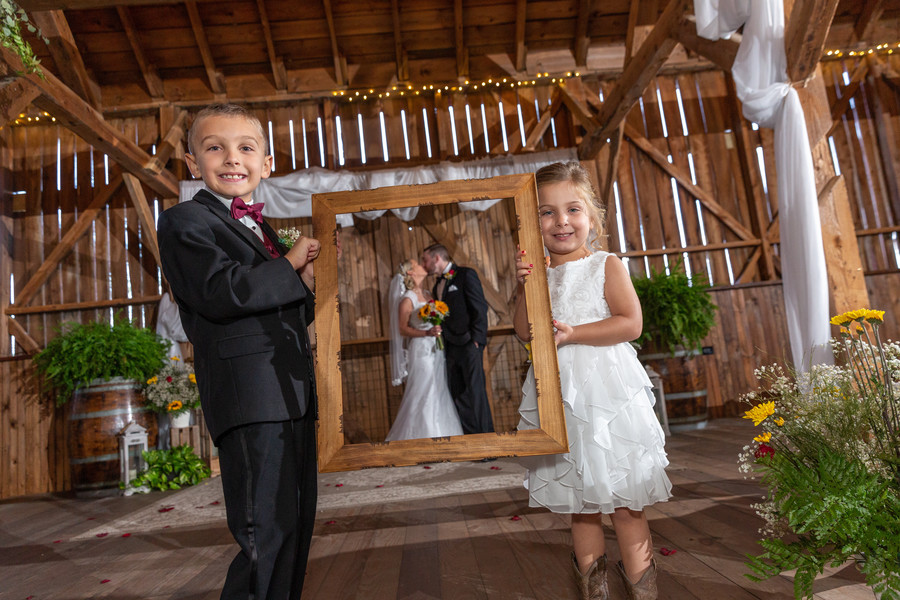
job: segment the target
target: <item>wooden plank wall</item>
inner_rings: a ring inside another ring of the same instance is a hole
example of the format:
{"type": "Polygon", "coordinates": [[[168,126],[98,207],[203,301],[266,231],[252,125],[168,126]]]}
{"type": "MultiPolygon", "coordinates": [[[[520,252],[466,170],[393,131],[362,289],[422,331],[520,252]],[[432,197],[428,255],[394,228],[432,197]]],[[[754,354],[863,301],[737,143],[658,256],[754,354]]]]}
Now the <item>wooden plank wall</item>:
{"type": "MultiPolygon", "coordinates": [[[[754,386],[753,368],[788,355],[775,243],[771,255],[776,272],[766,274],[760,267],[760,239],[777,219],[777,179],[772,162],[772,133],[742,122],[725,74],[711,71],[658,76],[628,117],[613,199],[608,209],[609,248],[625,256],[633,276],[664,268],[690,248],[686,264],[712,282],[720,316],[706,344],[713,346],[720,393],[712,415],[736,414],[736,397],[754,386]],[[660,155],[730,216],[729,226],[660,168],[660,155]],[[734,226],[752,234],[745,243],[734,226]]],[[[522,129],[530,131],[553,96],[552,86],[500,87],[464,95],[447,90],[350,102],[334,100],[255,109],[270,132],[277,176],[308,167],[340,168],[336,120],[340,116],[344,168],[365,169],[505,155],[503,131],[509,152],[521,152],[522,129]],[[384,161],[382,116],[389,161],[384,161]]],[[[355,440],[383,438],[398,407],[403,388],[391,388],[387,374],[384,300],[388,283],[397,265],[442,235],[459,242],[468,263],[505,299],[512,294],[509,256],[513,243],[510,208],[499,205],[484,213],[463,213],[454,208],[426,209],[410,224],[391,216],[360,222],[342,232],[344,252],[340,269],[347,411],[354,418],[347,431],[355,440]]],[[[115,177],[117,168],[61,126],[46,124],[0,129],[0,159],[4,190],[1,215],[4,237],[0,307],[4,308],[94,197],[115,177]]],[[[897,167],[900,104],[893,80],[884,75],[900,58],[893,57],[857,86],[847,82],[858,65],[855,59],[822,63],[834,104],[851,90],[854,103],[842,114],[832,137],[836,161],[846,178],[873,306],[888,310],[888,330],[896,340],[898,308],[897,167]]],[[[36,393],[30,379],[30,365],[4,323],[0,347],[0,498],[69,489],[64,434],[57,411],[36,393]]],[[[30,304],[46,305],[151,295],[159,291],[158,269],[142,245],[140,226],[123,187],[30,304]]],[[[513,428],[525,353],[509,332],[509,323],[491,312],[492,401],[499,428],[513,428]]],[[[16,320],[42,347],[61,321],[110,319],[111,309],[23,314],[16,320]]],[[[575,145],[582,132],[562,106],[537,144],[538,150],[575,145]]],[[[121,131],[151,153],[160,133],[156,117],[147,115],[113,120],[121,131]]],[[[153,305],[139,306],[122,312],[142,324],[153,324],[153,305]]],[[[584,163],[598,183],[605,176],[605,162],[584,163]]],[[[276,226],[294,225],[311,234],[309,219],[275,221],[276,226]]],[[[600,95],[610,84],[586,81],[586,87],[600,95]]]]}

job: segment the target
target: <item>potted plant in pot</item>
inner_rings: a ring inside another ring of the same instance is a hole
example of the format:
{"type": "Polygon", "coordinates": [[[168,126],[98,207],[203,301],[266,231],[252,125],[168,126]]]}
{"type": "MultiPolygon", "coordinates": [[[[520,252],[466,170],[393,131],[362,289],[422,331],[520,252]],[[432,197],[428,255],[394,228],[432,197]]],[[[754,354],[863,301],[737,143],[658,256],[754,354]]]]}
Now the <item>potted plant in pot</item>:
{"type": "Polygon", "coordinates": [[[188,427],[191,423],[192,411],[200,405],[199,392],[194,371],[192,366],[183,362],[177,356],[172,356],[158,373],[147,380],[144,386],[144,393],[147,406],[153,411],[167,416],[171,427],[188,427]]]}
{"type": "Polygon", "coordinates": [[[141,384],[161,369],[165,362],[170,343],[149,329],[136,327],[117,315],[113,322],[67,323],[60,326],[58,335],[33,360],[44,387],[51,389],[58,407],[67,403],[68,446],[73,488],[78,491],[117,486],[119,477],[117,434],[132,421],[138,423],[151,432],[150,438],[155,444],[156,427],[155,418],[144,405],[141,392],[141,384]]]}
{"type": "Polygon", "coordinates": [[[671,429],[702,427],[708,419],[706,375],[698,358],[701,354],[701,344],[715,324],[715,312],[717,307],[712,301],[708,285],[701,275],[688,276],[679,260],[665,273],[651,269],[651,277],[634,277],[632,280],[641,304],[644,322],[642,336],[635,341],[641,348],[639,357],[643,363],[659,373],[664,383],[668,420],[671,429]]]}

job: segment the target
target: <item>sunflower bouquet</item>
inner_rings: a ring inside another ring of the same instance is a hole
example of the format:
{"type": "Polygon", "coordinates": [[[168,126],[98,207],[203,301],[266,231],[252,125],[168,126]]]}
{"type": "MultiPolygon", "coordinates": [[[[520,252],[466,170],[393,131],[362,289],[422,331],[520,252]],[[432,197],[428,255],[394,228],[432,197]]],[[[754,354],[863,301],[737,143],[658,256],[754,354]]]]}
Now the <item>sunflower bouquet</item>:
{"type": "MultiPolygon", "coordinates": [[[[430,300],[419,309],[418,314],[419,318],[424,322],[436,326],[440,326],[449,314],[449,307],[445,302],[438,300],[430,300]]],[[[440,333],[436,338],[436,346],[438,350],[444,350],[444,342],[440,333]]]]}
{"type": "Polygon", "coordinates": [[[768,495],[752,508],[764,519],[760,543],[765,552],[758,556],[749,556],[750,578],[759,581],[795,568],[794,591],[797,598],[813,598],[813,580],[828,566],[835,567],[853,559],[881,599],[900,598],[900,400],[900,344],[882,341],[878,331],[885,312],[865,309],[836,315],[830,322],[841,330],[831,344],[841,366],[816,365],[803,374],[774,365],[756,370],[761,388],[742,397],[751,406],[744,414],[759,430],[738,458],[741,472],[760,476],[768,495]]]}
{"type": "Polygon", "coordinates": [[[148,406],[153,412],[173,414],[183,413],[200,405],[198,388],[195,375],[192,366],[185,364],[177,357],[173,356],[167,364],[163,366],[159,373],[147,380],[144,386],[145,399],[148,406]]]}

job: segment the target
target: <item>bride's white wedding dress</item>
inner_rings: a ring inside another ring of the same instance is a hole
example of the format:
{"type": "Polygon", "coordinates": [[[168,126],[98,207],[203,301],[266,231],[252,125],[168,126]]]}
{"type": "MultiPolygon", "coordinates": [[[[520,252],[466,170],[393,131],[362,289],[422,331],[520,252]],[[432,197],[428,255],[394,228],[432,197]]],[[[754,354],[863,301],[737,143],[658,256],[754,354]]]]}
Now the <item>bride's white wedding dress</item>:
{"type": "MultiPolygon", "coordinates": [[[[436,339],[430,336],[424,337],[404,338],[407,345],[408,375],[399,411],[388,435],[386,441],[462,435],[463,432],[457,412],[448,387],[444,352],[436,349],[436,339]]],[[[408,290],[402,297],[411,299],[413,307],[409,325],[416,329],[427,330],[432,326],[422,321],[418,315],[418,311],[425,303],[418,300],[416,293],[408,290]]]]}

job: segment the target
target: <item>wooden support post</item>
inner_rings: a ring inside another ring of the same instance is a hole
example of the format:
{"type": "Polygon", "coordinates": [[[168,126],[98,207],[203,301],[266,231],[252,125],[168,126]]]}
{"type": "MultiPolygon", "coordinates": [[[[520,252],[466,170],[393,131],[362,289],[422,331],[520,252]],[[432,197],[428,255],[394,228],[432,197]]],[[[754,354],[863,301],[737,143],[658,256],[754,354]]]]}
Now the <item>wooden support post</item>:
{"type": "Polygon", "coordinates": [[[144,239],[147,247],[153,255],[158,265],[161,265],[160,255],[154,219],[149,207],[148,202],[140,182],[135,176],[129,173],[124,173],[123,179],[129,194],[130,198],[135,209],[142,227],[142,239],[144,239]]]}

